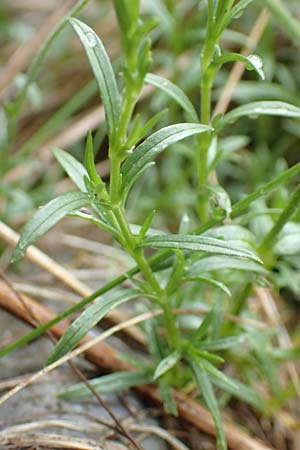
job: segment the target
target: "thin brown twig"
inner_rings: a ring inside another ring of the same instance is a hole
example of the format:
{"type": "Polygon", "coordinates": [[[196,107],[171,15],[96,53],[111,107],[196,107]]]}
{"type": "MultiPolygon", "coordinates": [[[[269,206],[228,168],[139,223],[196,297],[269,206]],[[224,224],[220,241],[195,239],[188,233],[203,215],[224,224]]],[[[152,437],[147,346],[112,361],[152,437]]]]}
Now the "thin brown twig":
{"type": "MultiPolygon", "coordinates": [[[[175,397],[180,417],[192,424],[202,431],[214,436],[216,435],[215,425],[211,416],[206,409],[202,407],[199,403],[180,392],[175,392],[175,397]]],[[[87,350],[84,357],[103,370],[111,372],[130,370],[134,370],[131,366],[117,358],[117,352],[103,342],[100,342],[87,350]]],[[[246,433],[224,419],[224,424],[225,432],[229,447],[233,450],[269,450],[272,448],[257,439],[250,437],[246,433]]],[[[10,312],[24,321],[29,323],[29,319],[24,312],[24,308],[20,309],[19,304],[15,296],[2,285],[0,283],[0,305],[10,312]]],[[[50,310],[25,296],[23,296],[40,319],[43,324],[55,317],[55,314],[50,310]]],[[[156,388],[152,386],[139,386],[135,388],[139,394],[151,400],[153,403],[161,405],[161,400],[156,388]]],[[[65,321],[52,327],[51,329],[57,337],[62,336],[68,327],[68,322],[65,321]]],[[[109,335],[129,325],[129,323],[116,326],[102,334],[100,341],[109,335]]],[[[139,321],[142,318],[133,318],[130,323],[139,321]]],[[[88,342],[90,338],[86,337],[84,342],[88,342]]]]}
{"type": "MultiPolygon", "coordinates": [[[[25,253],[25,257],[34,264],[40,267],[48,272],[82,297],[89,297],[93,292],[88,286],[80,281],[66,269],[36,247],[34,246],[30,246],[25,253]]],[[[20,237],[20,235],[13,230],[7,225],[4,222],[0,221],[0,236],[8,245],[15,247],[20,237]]],[[[122,311],[113,311],[106,317],[114,323],[120,323],[128,319],[128,316],[122,311]]],[[[135,328],[127,329],[127,334],[138,342],[143,344],[145,343],[144,336],[139,329],[135,328]]]]}
{"type": "MultiPolygon", "coordinates": [[[[80,355],[90,349],[95,345],[103,341],[114,334],[115,334],[126,328],[140,323],[163,314],[163,310],[156,310],[145,313],[139,315],[130,319],[123,323],[114,326],[95,338],[89,339],[74,350],[65,355],[33,375],[28,379],[24,381],[0,398],[0,405],[16,394],[18,392],[61,365],[80,355]]],[[[175,314],[183,314],[181,313],[189,314],[197,312],[197,310],[179,310],[174,311],[175,314]]],[[[201,316],[207,314],[207,311],[200,311],[201,316]]]]}
{"type": "MultiPolygon", "coordinates": [[[[274,298],[274,294],[269,290],[265,288],[256,287],[255,290],[257,296],[260,301],[260,303],[266,314],[271,323],[275,326],[278,331],[278,341],[281,348],[285,349],[289,349],[293,348],[292,342],[288,332],[282,321],[274,298]]],[[[291,360],[287,364],[287,369],[291,380],[294,386],[298,399],[300,401],[300,381],[298,371],[295,365],[291,360]]]]}
{"type": "MultiPolygon", "coordinates": [[[[134,446],[138,450],[143,450],[142,448],[133,436],[126,429],[111,409],[103,399],[97,392],[82,372],[74,363],[71,359],[67,362],[71,368],[81,381],[84,383],[94,396],[98,402],[116,424],[116,430],[129,440],[134,446]]],[[[8,287],[16,296],[21,305],[32,319],[32,324],[37,327],[42,325],[36,316],[34,312],[30,307],[24,300],[18,291],[17,292],[8,278],[0,268],[0,277],[8,287]]],[[[55,346],[57,339],[49,329],[46,333],[49,338],[55,346]]]]}

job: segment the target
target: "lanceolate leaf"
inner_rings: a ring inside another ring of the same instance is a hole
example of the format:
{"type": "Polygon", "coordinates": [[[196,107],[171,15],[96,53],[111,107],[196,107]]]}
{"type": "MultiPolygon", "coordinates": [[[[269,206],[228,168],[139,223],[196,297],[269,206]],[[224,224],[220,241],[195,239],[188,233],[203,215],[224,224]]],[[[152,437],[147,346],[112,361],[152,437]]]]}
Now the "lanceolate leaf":
{"type": "Polygon", "coordinates": [[[148,165],[152,163],[158,154],[165,150],[170,145],[191,136],[211,131],[213,129],[208,126],[195,123],[182,123],[179,124],[168,126],[156,132],[150,136],[141,144],[133,152],[126,160],[122,167],[123,185],[123,189],[126,193],[130,188],[132,184],[148,165]]]}
{"type": "Polygon", "coordinates": [[[215,379],[219,380],[232,388],[238,390],[237,385],[226,375],[221,371],[219,370],[212,364],[207,360],[202,358],[201,363],[201,364],[207,373],[212,376],[212,379],[213,383],[215,379]]]}
{"type": "Polygon", "coordinates": [[[53,148],[52,151],[55,157],[66,172],[79,189],[80,191],[85,192],[87,191],[86,186],[84,180],[85,177],[88,177],[88,174],[84,166],[71,155],[67,152],[58,148],[53,148]]]}
{"type": "Polygon", "coordinates": [[[172,415],[176,417],[178,416],[178,413],[176,403],[173,397],[173,394],[172,389],[167,381],[163,376],[162,378],[158,380],[158,385],[160,394],[167,412],[172,415]]]}
{"type": "Polygon", "coordinates": [[[227,27],[228,24],[233,20],[240,17],[243,13],[245,9],[253,0],[240,0],[228,13],[225,19],[225,26],[227,27]]]}
{"type": "Polygon", "coordinates": [[[161,235],[145,238],[140,245],[142,247],[165,248],[177,249],[184,250],[201,251],[209,253],[247,258],[259,262],[261,261],[253,252],[241,248],[233,244],[229,244],[222,240],[203,236],[181,235],[172,234],[170,235],[161,235]]]}
{"type": "Polygon", "coordinates": [[[102,185],[103,185],[103,183],[97,172],[95,165],[94,159],[93,140],[91,132],[89,132],[87,137],[85,150],[84,161],[85,167],[89,175],[89,177],[94,184],[95,186],[102,185]]]}
{"type": "MultiPolygon", "coordinates": [[[[90,383],[96,391],[100,394],[118,393],[123,390],[142,384],[146,384],[151,382],[151,376],[149,371],[137,371],[135,372],[120,372],[107,375],[96,378],[90,381],[90,383]]],[[[92,395],[90,389],[83,383],[79,383],[72,386],[65,391],[58,395],[60,398],[69,399],[77,399],[92,395]]]]}
{"type": "Polygon", "coordinates": [[[239,61],[245,63],[248,70],[254,70],[263,81],[265,77],[262,67],[263,67],[263,63],[259,56],[253,54],[251,55],[245,56],[241,54],[235,53],[229,53],[219,56],[214,62],[211,69],[217,71],[220,67],[222,65],[228,62],[239,61]]]}
{"type": "Polygon", "coordinates": [[[231,296],[231,293],[227,286],[223,283],[212,278],[207,277],[199,275],[200,276],[188,277],[183,278],[183,281],[190,281],[201,282],[205,282],[220,289],[221,290],[229,296],[231,296]]]}
{"type": "Polygon", "coordinates": [[[214,351],[229,350],[234,348],[235,347],[245,345],[245,343],[247,339],[247,335],[245,334],[240,334],[242,335],[222,338],[220,339],[210,340],[206,339],[205,341],[199,343],[199,348],[203,349],[207,351],[214,351]]]}
{"type": "Polygon", "coordinates": [[[200,362],[192,362],[192,367],[197,384],[206,404],[212,415],[216,426],[217,435],[221,450],[227,450],[227,448],[220,410],[214,393],[212,385],[209,378],[200,362]]]}
{"type": "Polygon", "coordinates": [[[258,411],[262,412],[266,411],[264,405],[259,396],[255,391],[255,390],[241,382],[234,380],[235,387],[233,387],[227,383],[225,383],[220,379],[214,378],[214,384],[223,390],[231,394],[235,397],[240,399],[253,406],[257,408],[258,411]]]}
{"type": "Polygon", "coordinates": [[[12,256],[12,262],[19,260],[24,254],[27,248],[54,226],[58,222],[64,217],[70,213],[77,210],[91,202],[91,198],[87,193],[77,192],[72,192],[70,193],[64,194],[56,198],[48,203],[36,212],[33,216],[27,223],[22,231],[21,237],[12,256]]]}
{"type": "Polygon", "coordinates": [[[130,300],[138,297],[141,295],[141,291],[136,289],[130,289],[107,294],[99,299],[92,305],[85,310],[71,325],[59,341],[47,361],[47,364],[51,364],[58,359],[73,349],[89,331],[91,329],[109,312],[121,304],[130,300]]]}
{"type": "Polygon", "coordinates": [[[261,115],[279,116],[293,118],[300,118],[300,108],[290,104],[284,102],[274,101],[259,101],[240,106],[232,110],[223,117],[219,122],[218,127],[222,128],[226,125],[234,122],[240,118],[240,117],[247,116],[250,118],[254,118],[261,115]]]}
{"type": "Polygon", "coordinates": [[[196,111],[193,105],[182,89],[177,86],[173,83],[165,78],[154,74],[150,73],[146,75],[145,82],[154,86],[163,91],[170,97],[179,104],[188,115],[189,120],[192,122],[197,122],[199,119],[196,111]]]}
{"type": "Polygon", "coordinates": [[[119,124],[121,106],[120,105],[120,97],[114,73],[108,56],[101,40],[92,29],[82,22],[74,18],[69,19],[71,24],[81,40],[88,57],[98,85],[105,110],[108,126],[109,136],[113,138],[119,124]]]}
{"type": "Polygon", "coordinates": [[[164,374],[177,364],[177,363],[180,359],[181,355],[180,351],[177,350],[162,360],[158,365],[153,376],[155,380],[164,374]]]}
{"type": "Polygon", "coordinates": [[[193,264],[188,272],[187,277],[191,277],[199,275],[202,276],[202,274],[212,271],[225,270],[241,270],[245,271],[258,273],[262,274],[266,274],[267,272],[261,265],[254,262],[227,256],[209,256],[200,259],[193,264]]]}

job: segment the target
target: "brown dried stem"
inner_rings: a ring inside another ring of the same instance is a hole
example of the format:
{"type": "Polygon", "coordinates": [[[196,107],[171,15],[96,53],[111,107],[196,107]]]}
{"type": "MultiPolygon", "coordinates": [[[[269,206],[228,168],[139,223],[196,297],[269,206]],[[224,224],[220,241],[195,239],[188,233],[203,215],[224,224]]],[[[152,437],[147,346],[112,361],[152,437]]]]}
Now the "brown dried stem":
{"type": "MultiPolygon", "coordinates": [[[[87,337],[82,341],[80,347],[73,351],[71,358],[84,352],[84,357],[105,371],[113,372],[123,370],[133,370],[128,364],[119,360],[116,351],[102,342],[107,337],[118,331],[153,316],[153,313],[148,313],[132,319],[126,323],[121,324],[113,327],[91,342],[91,338],[87,337]]],[[[175,397],[180,417],[192,424],[201,430],[215,436],[215,428],[213,420],[208,411],[195,401],[189,398],[184,393],[176,392],[175,397]]],[[[251,437],[234,425],[224,419],[224,427],[229,447],[233,450],[269,450],[272,448],[261,442],[251,437]]],[[[32,324],[32,321],[27,312],[17,299],[16,295],[11,292],[4,283],[0,282],[0,306],[26,322],[32,324]]],[[[56,315],[52,311],[38,304],[26,296],[22,295],[23,300],[34,310],[35,315],[42,324],[52,319],[56,315]]],[[[162,404],[157,389],[153,386],[141,386],[135,389],[143,396],[149,399],[156,404],[162,404]]],[[[56,337],[60,337],[67,329],[69,322],[65,320],[59,324],[55,325],[51,330],[56,337]]],[[[27,384],[42,376],[62,363],[62,361],[55,363],[37,374],[35,374],[27,384]]],[[[62,360],[66,361],[71,357],[68,355],[62,360]]],[[[24,382],[21,387],[24,387],[24,382]]]]}

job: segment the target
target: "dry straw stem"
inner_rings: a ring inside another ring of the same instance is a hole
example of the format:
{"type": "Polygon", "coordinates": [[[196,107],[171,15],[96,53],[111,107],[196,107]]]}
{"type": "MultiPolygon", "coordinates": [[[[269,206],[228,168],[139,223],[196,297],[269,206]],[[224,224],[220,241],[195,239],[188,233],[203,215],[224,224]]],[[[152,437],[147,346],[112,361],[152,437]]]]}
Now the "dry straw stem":
{"type": "MultiPolygon", "coordinates": [[[[87,450],[113,450],[113,446],[107,447],[100,446],[96,441],[90,439],[86,439],[74,437],[57,435],[58,434],[38,433],[22,434],[8,433],[3,437],[0,436],[0,444],[5,446],[1,448],[10,448],[12,445],[18,448],[38,448],[44,447],[55,449],[87,450]]],[[[119,447],[114,447],[116,450],[121,448],[119,447]]]]}
{"type": "MultiPolygon", "coordinates": [[[[29,261],[45,270],[81,296],[86,297],[90,296],[93,292],[88,286],[80,281],[66,269],[40,250],[34,246],[32,246],[27,249],[25,256],[29,261]]],[[[4,223],[5,222],[0,221],[0,238],[10,246],[15,247],[20,237],[21,236],[4,223]]],[[[114,323],[121,323],[129,318],[127,315],[120,311],[112,311],[108,314],[107,318],[114,323]]],[[[138,328],[128,328],[126,333],[138,342],[144,344],[144,337],[138,328]]]]}
{"type": "MultiPolygon", "coordinates": [[[[261,306],[263,309],[268,319],[273,326],[275,326],[278,331],[278,340],[279,344],[282,349],[289,349],[293,348],[293,345],[291,339],[287,330],[283,323],[274,298],[274,294],[268,289],[257,287],[256,286],[255,290],[257,297],[260,301],[261,306]]],[[[285,363],[291,380],[293,384],[299,400],[300,400],[300,381],[298,371],[296,366],[292,361],[285,363]]],[[[299,404],[298,407],[299,410],[299,404]]]]}
{"type": "MultiPolygon", "coordinates": [[[[8,435],[10,439],[20,439],[21,436],[26,437],[25,433],[30,434],[37,431],[55,427],[79,432],[98,434],[103,437],[103,427],[99,426],[99,423],[91,422],[89,423],[85,422],[56,419],[50,419],[46,420],[41,420],[28,423],[25,423],[9,427],[0,432],[0,445],[8,435]]],[[[150,435],[155,435],[169,443],[171,447],[176,450],[190,450],[186,446],[169,432],[157,426],[141,425],[134,423],[131,417],[123,422],[128,430],[134,432],[141,433],[147,436],[150,435]]],[[[108,426],[113,427],[112,422],[108,426]]],[[[110,447],[109,450],[113,450],[110,447]]]]}
{"type": "MultiPolygon", "coordinates": [[[[161,310],[153,313],[145,313],[126,322],[115,326],[106,331],[95,339],[85,338],[79,347],[69,354],[34,375],[9,392],[0,399],[0,403],[2,403],[25,387],[43,376],[63,363],[83,353],[87,359],[106,372],[114,372],[122,370],[132,370],[132,367],[126,363],[119,360],[116,352],[102,341],[111,335],[150,318],[161,313],[161,310]]],[[[213,420],[207,410],[194,400],[179,392],[176,392],[175,397],[180,417],[203,431],[215,436],[215,428],[213,420]]],[[[249,436],[244,432],[232,424],[224,420],[224,427],[229,447],[233,450],[269,450],[272,448],[249,436]]],[[[24,321],[31,324],[32,320],[28,313],[20,303],[16,295],[2,282],[0,282],[0,307],[4,308],[24,321]]],[[[45,323],[55,317],[55,313],[35,302],[26,296],[22,295],[23,300],[41,323],[45,323]]],[[[157,389],[153,386],[140,386],[135,389],[143,396],[155,403],[162,404],[157,389]]],[[[69,324],[69,321],[64,321],[51,328],[52,333],[58,338],[62,336],[69,324]]]]}

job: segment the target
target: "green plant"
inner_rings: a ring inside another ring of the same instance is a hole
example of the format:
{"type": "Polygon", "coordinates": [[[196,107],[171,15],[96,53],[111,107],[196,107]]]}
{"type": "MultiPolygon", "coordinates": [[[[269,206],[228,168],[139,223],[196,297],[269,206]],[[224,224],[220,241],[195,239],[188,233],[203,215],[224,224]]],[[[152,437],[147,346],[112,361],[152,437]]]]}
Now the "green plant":
{"type": "MultiPolygon", "coordinates": [[[[109,185],[97,173],[94,161],[93,136],[88,134],[83,165],[69,154],[59,149],[53,149],[55,156],[80,191],[63,194],[42,207],[25,226],[12,260],[17,261],[30,245],[68,214],[88,221],[109,233],[114,239],[135,261],[136,267],[67,311],[50,323],[35,330],[21,341],[2,351],[2,355],[34,338],[57,321],[97,299],[76,319],[57,345],[46,362],[53,362],[74,348],[90,329],[96,325],[108,312],[127,301],[139,299],[138,306],[146,309],[158,308],[163,311],[162,316],[149,320],[144,326],[152,362],[142,367],[136,360],[138,373],[111,375],[101,381],[95,379],[94,384],[101,392],[101,383],[111,383],[111,390],[156,380],[167,410],[176,416],[177,412],[172,393],[173,388],[188,389],[197,387],[215,421],[220,449],[225,450],[226,446],[219,404],[214,387],[244,400],[262,411],[267,409],[253,389],[240,380],[232,380],[223,370],[227,359],[237,364],[248,379],[250,374],[257,380],[262,372],[268,380],[274,394],[281,400],[276,378],[277,362],[272,336],[240,324],[228,323],[223,319],[225,309],[238,317],[243,312],[249,292],[256,283],[264,283],[270,269],[276,266],[278,259],[278,237],[285,229],[293,214],[298,213],[299,187],[296,188],[287,206],[274,212],[274,223],[260,235],[245,226],[259,216],[259,211],[252,211],[251,218],[244,213],[254,203],[300,172],[300,164],[282,171],[272,180],[233,204],[223,186],[211,183],[211,176],[224,157],[224,150],[219,145],[222,133],[241,118],[256,118],[260,116],[281,116],[289,118],[300,118],[300,108],[287,103],[276,101],[255,101],[239,106],[222,116],[213,117],[211,110],[214,81],[224,63],[242,61],[263,80],[264,76],[261,59],[255,55],[245,56],[235,53],[225,53],[220,46],[221,37],[233,19],[241,15],[251,1],[208,0],[205,41],[201,52],[200,115],[186,93],[177,85],[158,75],[150,74],[151,54],[149,34],[156,25],[156,20],[149,19],[144,21],[140,17],[138,0],[116,0],[114,4],[119,26],[123,53],[121,89],[118,84],[110,61],[101,41],[91,28],[73,17],[70,23],[82,42],[94,74],[105,110],[109,143],[109,155],[111,167],[109,185]],[[126,208],[128,197],[141,176],[164,150],[184,139],[190,139],[195,172],[188,180],[196,195],[191,211],[199,222],[193,231],[188,220],[183,214],[177,233],[167,233],[151,227],[155,219],[155,210],[151,211],[139,226],[130,224],[126,208]],[[183,109],[188,122],[169,125],[152,132],[162,118],[160,112],[143,123],[140,113],[135,114],[135,107],[145,83],[151,84],[165,93],[183,109]],[[188,316],[187,320],[174,312],[188,307],[196,309],[201,306],[207,313],[204,320],[188,316]],[[126,279],[130,279],[134,288],[110,290],[118,287],[126,279]],[[249,355],[241,355],[241,346],[248,348],[249,355]],[[85,206],[89,206],[89,213],[79,210],[85,206]],[[156,250],[150,258],[148,248],[156,250]],[[262,343],[267,349],[265,353],[261,351],[262,343]],[[142,275],[142,279],[135,277],[138,272],[142,275]]],[[[83,395],[84,389],[78,385],[64,395],[83,395]]],[[[263,216],[270,215],[269,209],[263,216]]]]}

